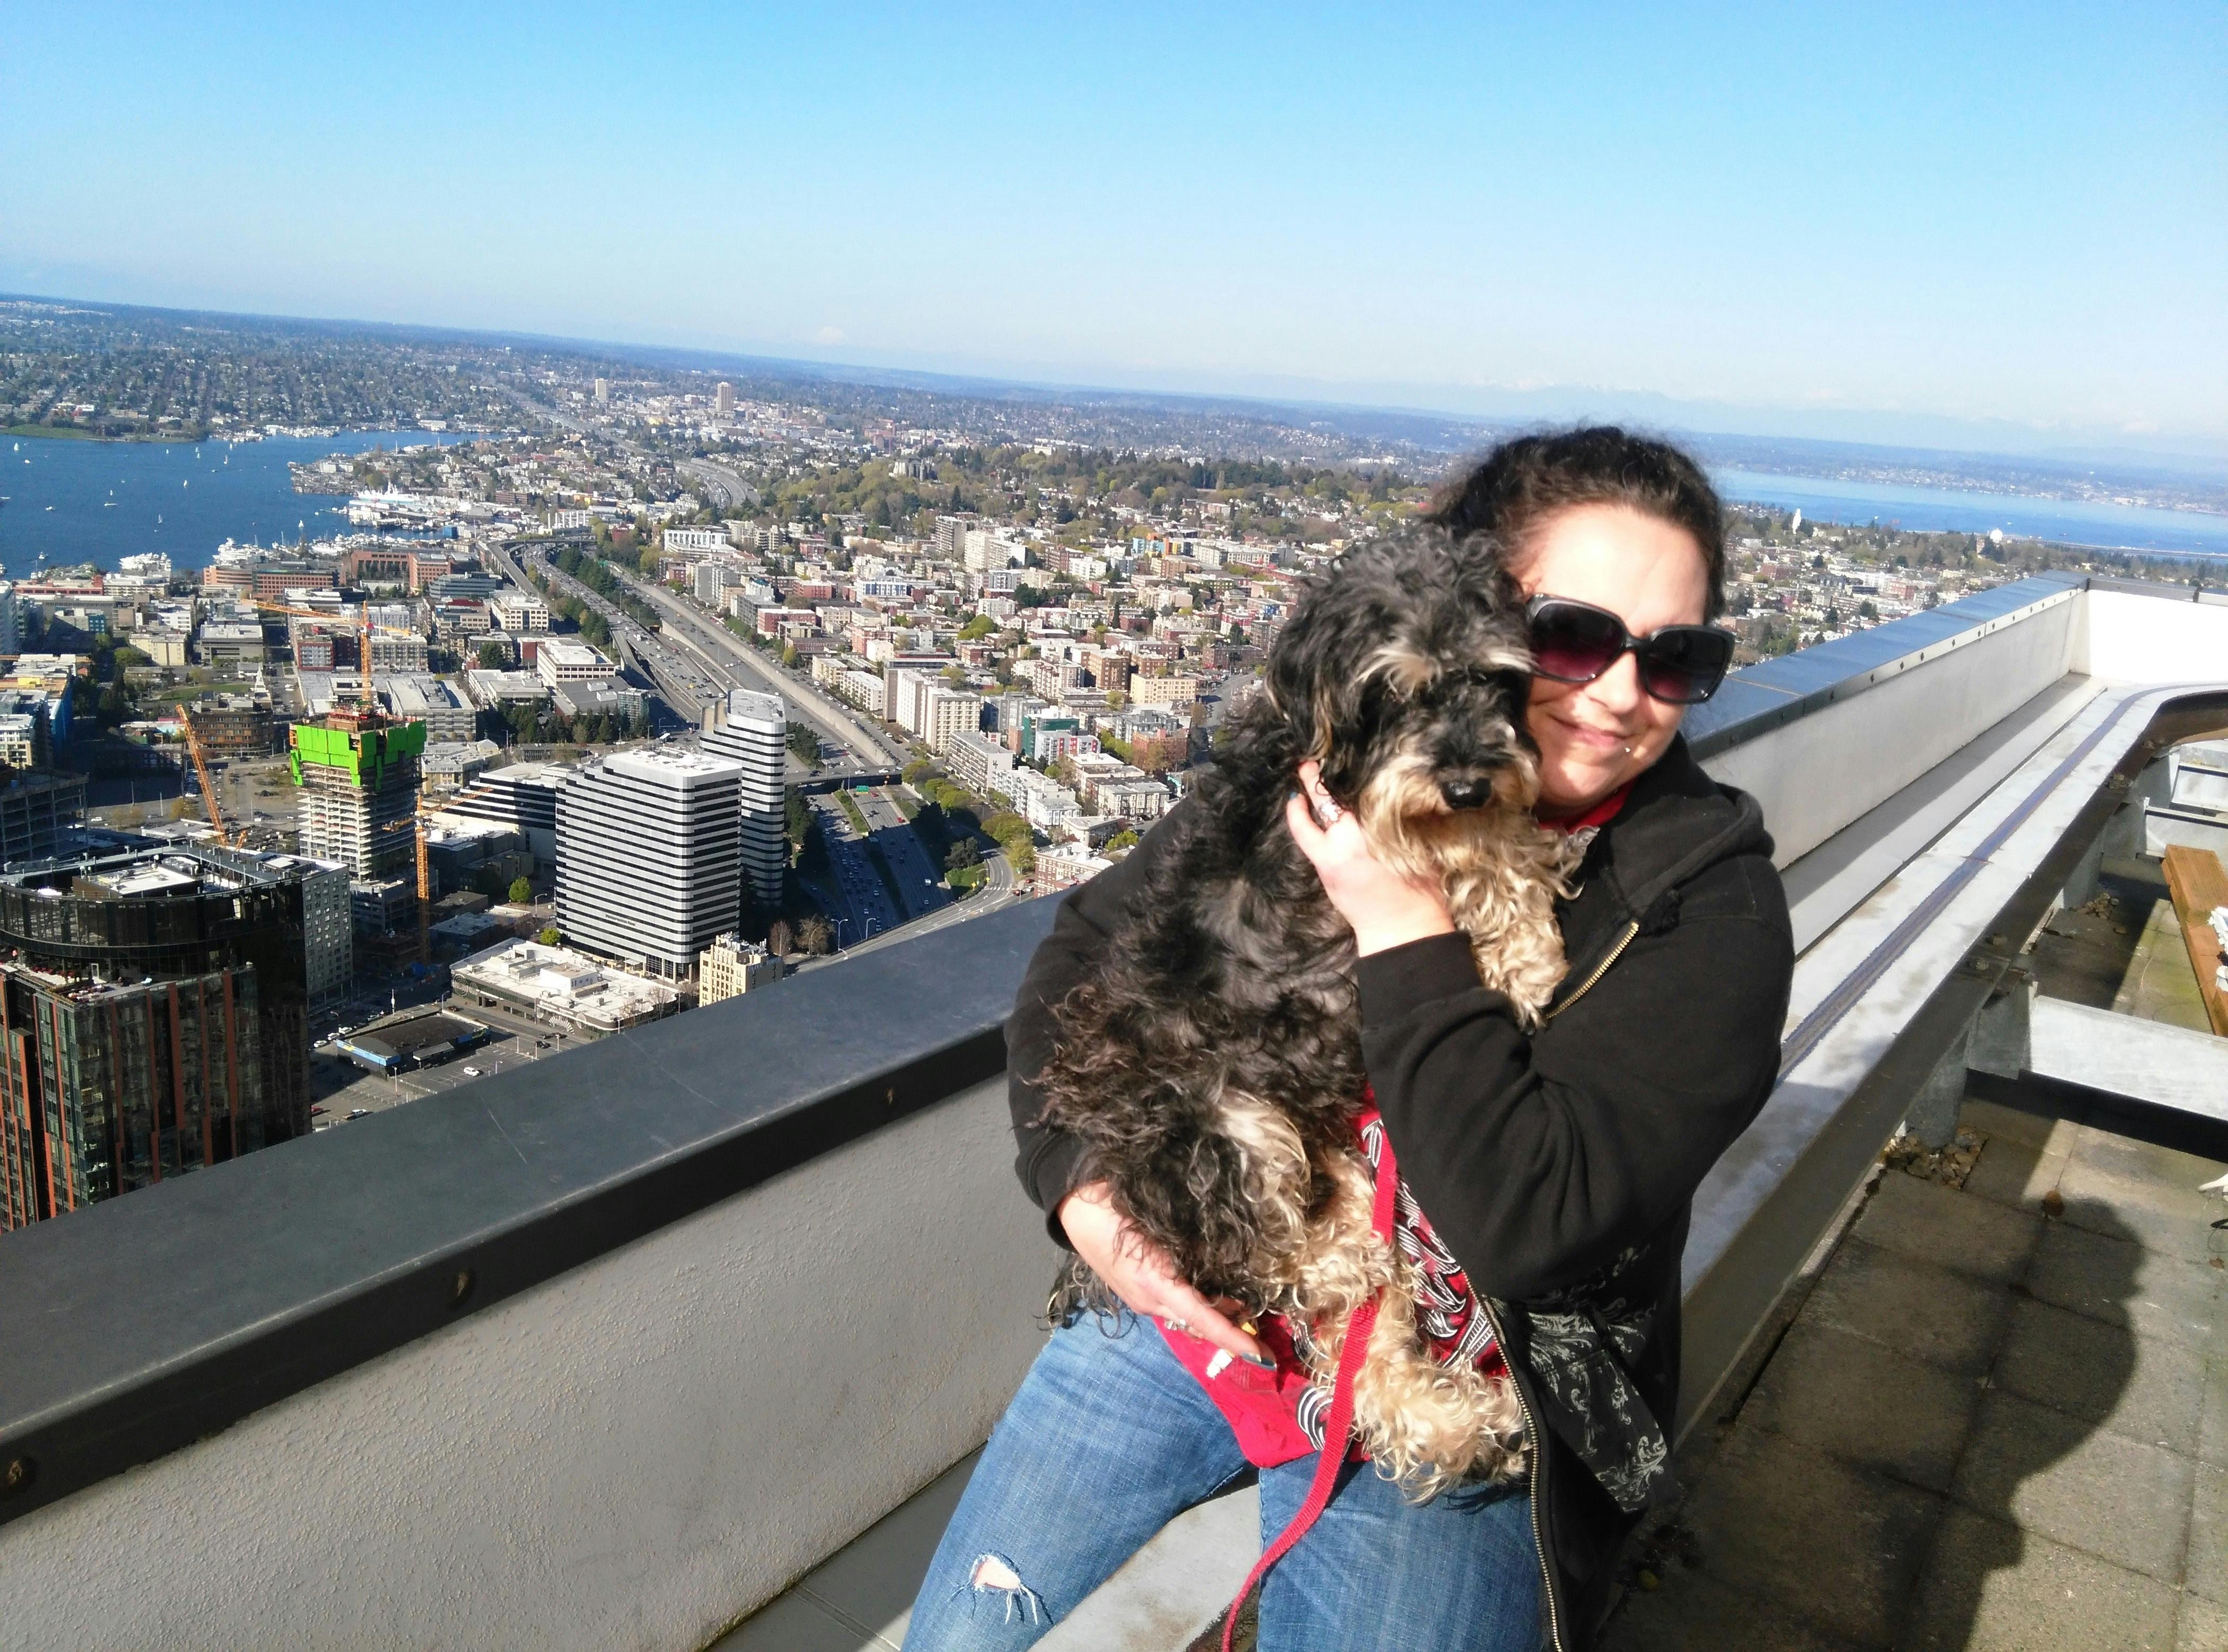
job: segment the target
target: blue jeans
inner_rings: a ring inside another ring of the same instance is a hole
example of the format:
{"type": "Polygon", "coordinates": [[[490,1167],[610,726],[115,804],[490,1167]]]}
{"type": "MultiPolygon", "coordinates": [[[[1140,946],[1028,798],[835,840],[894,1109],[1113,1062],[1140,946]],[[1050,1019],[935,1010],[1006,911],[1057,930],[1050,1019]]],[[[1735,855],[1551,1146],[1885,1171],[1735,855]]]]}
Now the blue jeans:
{"type": "MultiPolygon", "coordinates": [[[[1085,1316],[1053,1334],[996,1430],[929,1567],[911,1619],[906,1652],[1002,1652],[1033,1645],[1175,1516],[1239,1478],[1248,1468],[1223,1417],[1150,1322],[1085,1316]]],[[[1347,1465],[1329,1508],[1266,1578],[1259,1600],[1259,1652],[1535,1652],[1540,1639],[1539,1569],[1524,1487],[1466,1487],[1416,1507],[1365,1463],[1347,1465]]],[[[1315,1466],[1311,1457],[1258,1475],[1264,1543],[1282,1530],[1303,1501],[1315,1466]]]]}

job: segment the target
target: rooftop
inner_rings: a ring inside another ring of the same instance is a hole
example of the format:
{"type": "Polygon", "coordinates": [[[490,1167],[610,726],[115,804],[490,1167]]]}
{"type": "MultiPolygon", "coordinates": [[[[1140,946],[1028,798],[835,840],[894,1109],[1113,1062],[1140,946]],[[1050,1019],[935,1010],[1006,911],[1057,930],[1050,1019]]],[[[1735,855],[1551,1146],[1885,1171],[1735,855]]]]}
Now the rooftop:
{"type": "MultiPolygon", "coordinates": [[[[784,985],[647,1025],[8,1236],[0,1251],[0,1592],[37,1643],[308,1644],[362,1621],[428,1644],[891,1647],[943,1511],[1034,1349],[1051,1247],[1009,1179],[1002,1028],[1052,903],[1031,900],[858,954],[784,985]]],[[[2220,1237],[2194,1184],[2228,1155],[2221,1041],[2165,1015],[2173,935],[2142,903],[2166,752],[2228,729],[2228,608],[2034,579],[1742,674],[1692,727],[1712,771],[1757,794],[1779,843],[1798,939],[1796,986],[1774,1098],[1700,1189],[1685,1264],[1685,1507],[1615,1624],[1620,1648],[2215,1645],[2221,1468],[2220,1237]],[[1962,1186],[1879,1168],[1898,1129],[1963,1165],[1962,1186]]],[[[1060,1627],[1050,1644],[1181,1649],[1209,1624],[1258,1540],[1243,1496],[1195,1509],[1060,1627]]]]}

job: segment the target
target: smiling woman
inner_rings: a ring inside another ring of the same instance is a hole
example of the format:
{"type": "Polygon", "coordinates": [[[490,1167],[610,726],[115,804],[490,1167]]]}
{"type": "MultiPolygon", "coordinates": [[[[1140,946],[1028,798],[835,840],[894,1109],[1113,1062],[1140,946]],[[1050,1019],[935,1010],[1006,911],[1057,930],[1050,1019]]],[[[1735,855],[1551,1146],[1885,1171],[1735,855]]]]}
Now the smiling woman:
{"type": "MultiPolygon", "coordinates": [[[[1399,1270],[1367,1304],[1373,1325],[1429,1325],[1436,1380],[1508,1405],[1501,1473],[1405,1497],[1378,1471],[1340,1466],[1359,1390],[1323,1389],[1324,1372],[1286,1385],[1285,1350],[1353,1331],[1216,1295],[1136,1213],[1139,1176],[1164,1175],[1172,1199],[1202,1183],[1213,1130],[1138,1169],[1056,1103],[1078,1054],[1149,1048],[1154,1008],[1071,1025],[1135,930],[1175,911],[1200,822],[1236,794],[1201,784],[1118,864],[1072,893],[1032,964],[1008,1030],[1020,1175],[1053,1226],[1121,1307],[1067,1315],[993,1437],[931,1567],[906,1645],[921,1652],[1005,1652],[1034,1643],[1175,1512],[1254,1462],[1271,1554],[1291,1551],[1261,1585],[1258,1647],[1527,1652],[1589,1645],[1623,1536],[1669,1487],[1667,1429],[1677,1404],[1681,1259],[1693,1192],[1770,1092],[1793,967],[1789,916],[1757,803],[1708,778],[1678,734],[1683,707],[1713,690],[1727,658],[1713,630],[1724,564],[1719,504],[1700,470],[1675,449],[1604,427],[1522,439],[1489,454],[1441,503],[1446,561],[1432,593],[1528,635],[1537,671],[1515,682],[1538,759],[1537,816],[1562,867],[1552,908],[1567,967],[1543,1007],[1492,986],[1508,959],[1458,929],[1445,882],[1380,863],[1360,820],[1321,784],[1352,764],[1333,730],[1270,791],[1271,805],[1332,908],[1325,970],[1264,967],[1261,1003],[1232,1021],[1213,1094],[1239,1102],[1278,1081],[1248,1050],[1305,1046],[1337,1070],[1306,1095],[1346,1097],[1399,1270]],[[1301,1034],[1318,1002],[1331,1002],[1345,1033],[1301,1034]],[[1259,1450],[1271,1420],[1293,1426],[1259,1450]]],[[[1207,900],[1192,910],[1232,956],[1277,959],[1278,903],[1207,900]]],[[[1136,1090],[1136,1137],[1159,1143],[1185,1104],[1172,1066],[1136,1090]]],[[[1236,969],[1205,943],[1168,947],[1198,998],[1236,969]]],[[[1425,1430],[1424,1400],[1372,1401],[1388,1428],[1425,1430]]],[[[1421,672],[1386,680],[1401,706],[1439,692],[1421,672]]],[[[1271,678],[1305,629],[1296,618],[1276,644],[1271,678]]]]}

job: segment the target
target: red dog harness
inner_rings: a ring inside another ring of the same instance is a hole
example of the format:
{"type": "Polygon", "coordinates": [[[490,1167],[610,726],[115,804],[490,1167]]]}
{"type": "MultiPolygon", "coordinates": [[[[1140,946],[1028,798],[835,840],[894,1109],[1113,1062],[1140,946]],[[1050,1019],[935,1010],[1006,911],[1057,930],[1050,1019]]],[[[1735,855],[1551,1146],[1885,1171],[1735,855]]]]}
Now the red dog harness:
{"type": "MultiPolygon", "coordinates": [[[[1349,1321],[1326,1409],[1281,1316],[1264,1316],[1254,1336],[1274,1359],[1274,1369],[1263,1370],[1167,1322],[1156,1322],[1179,1361],[1190,1370],[1228,1422],[1246,1460],[1259,1468],[1275,1467],[1318,1451],[1310,1488],[1300,1508],[1258,1561],[1226,1615],[1221,1652],[1230,1652],[1240,1610],[1271,1567],[1295,1546],[1329,1504],[1342,1463],[1366,1455],[1352,1442],[1354,1383],[1373,1329],[1379,1305],[1374,1298],[1356,1307],[1349,1321]]],[[[1418,1266],[1418,1333],[1441,1363],[1473,1362],[1489,1373],[1507,1371],[1506,1361],[1467,1279],[1399,1178],[1392,1143],[1373,1105],[1356,1121],[1366,1155],[1375,1169],[1372,1227],[1380,1240],[1398,1246],[1418,1266]]],[[[1629,782],[1583,815],[1555,824],[1566,834],[1598,829],[1620,812],[1630,791],[1629,782]]]]}

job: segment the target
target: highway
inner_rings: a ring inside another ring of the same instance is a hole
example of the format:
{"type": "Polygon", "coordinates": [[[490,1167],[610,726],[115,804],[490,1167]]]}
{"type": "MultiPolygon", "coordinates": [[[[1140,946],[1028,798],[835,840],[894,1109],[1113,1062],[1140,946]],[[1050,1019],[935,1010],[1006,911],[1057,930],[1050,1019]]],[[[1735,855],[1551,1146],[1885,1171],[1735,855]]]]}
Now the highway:
{"type": "Polygon", "coordinates": [[[887,933],[879,932],[862,944],[848,947],[842,955],[831,955],[809,961],[799,966],[798,972],[825,967],[845,957],[926,935],[1006,908],[1017,894],[1017,887],[1010,866],[1002,855],[993,854],[983,861],[989,873],[983,886],[972,894],[950,902],[934,913],[887,933]]]}
{"type": "MultiPolygon", "coordinates": [[[[661,635],[648,632],[613,603],[554,567],[546,552],[522,554],[554,589],[580,599],[605,619],[624,663],[636,663],[676,714],[691,722],[701,724],[705,708],[737,684],[697,650],[673,648],[661,635]]],[[[527,583],[508,554],[491,548],[491,556],[514,582],[523,587],[527,583]]],[[[686,648],[686,638],[675,638],[686,648]]]]}
{"type": "Polygon", "coordinates": [[[666,623],[665,633],[708,662],[717,659],[730,676],[753,678],[746,686],[778,692],[808,720],[818,727],[829,738],[870,764],[901,769],[907,755],[869,727],[863,719],[819,691],[803,674],[784,670],[685,599],[657,586],[644,583],[614,568],[633,593],[654,607],[666,623]]]}
{"type": "Polygon", "coordinates": [[[757,504],[759,495],[733,470],[707,459],[683,459],[676,462],[675,470],[701,483],[722,509],[757,504]]]}

